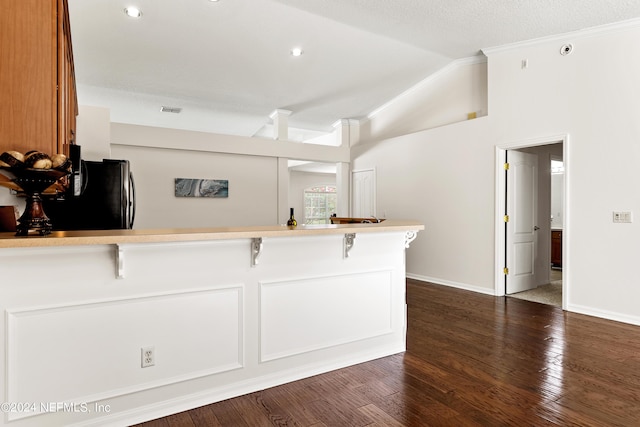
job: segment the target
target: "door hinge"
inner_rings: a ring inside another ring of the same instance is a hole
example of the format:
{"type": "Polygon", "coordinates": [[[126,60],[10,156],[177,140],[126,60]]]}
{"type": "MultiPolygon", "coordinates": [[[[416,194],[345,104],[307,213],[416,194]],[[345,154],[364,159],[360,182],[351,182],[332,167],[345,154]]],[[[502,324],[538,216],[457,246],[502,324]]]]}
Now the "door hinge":
{"type": "Polygon", "coordinates": [[[504,267],[503,271],[505,275],[508,275],[509,274],[509,270],[508,267],[504,267]]]}
{"type": "Polygon", "coordinates": [[[505,224],[507,222],[509,222],[509,215],[504,215],[504,220],[505,224]]]}
{"type": "Polygon", "coordinates": [[[504,170],[509,170],[509,163],[507,162],[505,163],[504,164],[504,170]]]}

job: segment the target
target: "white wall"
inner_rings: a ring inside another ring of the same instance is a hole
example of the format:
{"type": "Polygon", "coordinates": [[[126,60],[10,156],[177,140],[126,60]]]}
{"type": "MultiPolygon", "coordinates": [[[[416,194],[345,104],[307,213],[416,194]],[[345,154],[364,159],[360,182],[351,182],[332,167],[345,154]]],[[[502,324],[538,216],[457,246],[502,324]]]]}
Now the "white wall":
{"type": "MultiPolygon", "coordinates": [[[[288,217],[288,182],[287,159],[293,159],[348,164],[350,154],[348,142],[340,146],[328,146],[225,135],[115,123],[110,123],[109,108],[81,105],[78,117],[77,143],[82,146],[82,157],[86,160],[99,160],[106,158],[130,160],[137,187],[137,210],[134,228],[195,227],[267,225],[285,222],[288,217]],[[194,199],[176,198],[174,194],[174,178],[204,178],[229,180],[229,197],[225,199],[194,199]]],[[[24,199],[10,195],[8,190],[0,190],[0,205],[13,205],[24,211],[24,199]]],[[[300,200],[299,214],[303,207],[300,200]]]]}
{"type": "Polygon", "coordinates": [[[348,143],[337,147],[215,134],[200,132],[111,123],[112,158],[127,159],[131,161],[138,189],[138,209],[134,228],[251,225],[271,225],[285,222],[289,215],[288,187],[286,167],[287,159],[296,159],[335,163],[350,161],[348,143]],[[196,178],[229,179],[229,199],[187,200],[173,197],[173,181],[175,177],[196,178]]]}
{"type": "Polygon", "coordinates": [[[490,92],[490,111],[498,120],[503,140],[521,139],[527,136],[561,132],[570,135],[569,155],[564,159],[568,184],[563,237],[567,246],[565,273],[569,273],[568,309],[640,323],[640,310],[635,302],[640,297],[634,265],[640,249],[640,230],[636,224],[612,224],[612,210],[638,211],[640,207],[637,185],[640,180],[640,147],[637,142],[640,136],[637,114],[640,108],[640,55],[637,46],[640,30],[637,26],[581,37],[547,42],[518,50],[489,53],[490,63],[489,87],[495,89],[490,92]],[[558,49],[569,40],[576,47],[570,56],[561,56],[558,49]],[[527,57],[531,66],[525,70],[513,67],[527,57]]]}
{"type": "Polygon", "coordinates": [[[151,148],[119,145],[112,145],[112,158],[125,159],[130,161],[136,184],[137,206],[134,228],[211,227],[227,226],[270,225],[277,224],[277,158],[151,148]],[[225,179],[229,181],[229,198],[193,198],[175,197],[175,178],[225,179]]]}
{"type": "Polygon", "coordinates": [[[425,223],[425,229],[411,245],[407,252],[407,272],[409,276],[487,293],[493,293],[493,232],[494,151],[491,142],[479,140],[478,136],[490,133],[489,120],[485,117],[391,139],[380,143],[358,145],[353,151],[353,169],[376,168],[377,211],[380,216],[390,219],[414,219],[425,223]]]}
{"type": "Polygon", "coordinates": [[[637,117],[640,106],[640,51],[636,48],[640,34],[639,22],[607,31],[578,34],[486,51],[489,60],[488,85],[489,113],[487,117],[358,147],[353,153],[353,168],[378,167],[378,210],[391,210],[387,217],[412,217],[426,222],[426,231],[412,245],[407,254],[408,275],[432,278],[437,282],[494,293],[495,147],[553,135],[569,135],[564,160],[567,185],[564,231],[566,264],[564,269],[567,309],[623,321],[640,324],[640,295],[635,268],[640,247],[640,230],[637,224],[613,224],[613,210],[640,211],[638,184],[640,180],[640,126],[637,117]],[[569,40],[574,44],[573,54],[560,56],[560,47],[569,40]],[[528,69],[521,68],[523,58],[528,60],[528,69]]]}
{"type": "Polygon", "coordinates": [[[108,108],[101,107],[80,105],[77,118],[76,142],[81,148],[81,155],[84,160],[99,161],[106,158],[111,158],[110,111],[108,108]]]}
{"type": "Polygon", "coordinates": [[[435,74],[430,76],[404,93],[372,113],[360,123],[359,135],[360,141],[372,141],[386,139],[467,120],[467,113],[476,113],[477,117],[485,116],[487,112],[487,64],[484,55],[453,62],[435,74]]]}

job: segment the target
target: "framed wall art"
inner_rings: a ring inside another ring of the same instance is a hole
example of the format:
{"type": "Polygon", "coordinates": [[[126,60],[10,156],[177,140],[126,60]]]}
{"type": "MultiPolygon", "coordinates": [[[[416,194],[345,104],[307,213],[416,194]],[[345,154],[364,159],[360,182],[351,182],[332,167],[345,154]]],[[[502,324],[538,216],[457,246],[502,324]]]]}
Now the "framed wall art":
{"type": "Polygon", "coordinates": [[[175,178],[175,197],[197,197],[220,198],[228,198],[229,183],[228,180],[206,179],[175,178]]]}

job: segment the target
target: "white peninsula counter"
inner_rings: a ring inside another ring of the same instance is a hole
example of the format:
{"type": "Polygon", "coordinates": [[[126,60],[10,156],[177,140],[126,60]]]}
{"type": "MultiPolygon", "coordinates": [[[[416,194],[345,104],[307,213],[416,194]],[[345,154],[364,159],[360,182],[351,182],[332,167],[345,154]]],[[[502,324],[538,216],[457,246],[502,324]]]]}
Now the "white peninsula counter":
{"type": "Polygon", "coordinates": [[[360,224],[288,227],[284,226],[190,229],[55,232],[47,236],[14,237],[13,233],[0,233],[0,304],[3,310],[1,336],[2,426],[130,425],[405,350],[405,249],[424,226],[416,222],[388,220],[378,224],[360,224]]]}

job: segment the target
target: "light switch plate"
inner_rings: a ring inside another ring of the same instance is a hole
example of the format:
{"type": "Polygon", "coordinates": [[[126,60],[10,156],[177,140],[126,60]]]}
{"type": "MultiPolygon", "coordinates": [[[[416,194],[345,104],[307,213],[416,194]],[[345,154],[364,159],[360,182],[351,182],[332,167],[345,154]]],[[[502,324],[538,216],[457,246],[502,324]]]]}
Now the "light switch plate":
{"type": "Polygon", "coordinates": [[[613,214],[613,222],[616,223],[632,223],[632,212],[626,211],[614,211],[613,214]]]}

